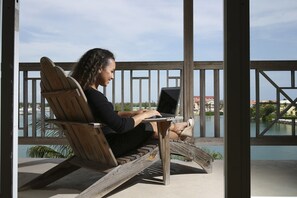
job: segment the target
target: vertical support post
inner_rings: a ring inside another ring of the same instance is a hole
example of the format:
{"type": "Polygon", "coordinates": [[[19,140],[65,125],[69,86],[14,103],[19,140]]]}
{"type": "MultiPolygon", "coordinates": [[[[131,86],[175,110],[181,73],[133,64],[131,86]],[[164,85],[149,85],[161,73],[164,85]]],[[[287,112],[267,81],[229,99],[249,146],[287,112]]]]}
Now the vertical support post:
{"type": "MultiPolygon", "coordinates": [[[[115,89],[116,83],[116,79],[115,77],[112,81],[112,104],[115,105],[115,94],[116,96],[115,91],[116,87],[115,89]]],[[[116,75],[115,73],[114,75],[116,75]]]]}
{"type": "Polygon", "coordinates": [[[124,98],[125,91],[124,93],[125,88],[124,90],[125,84],[124,76],[125,78],[124,74],[125,70],[121,70],[121,111],[124,111],[124,107],[125,99],[124,100],[125,96],[124,98]]]}
{"type": "Polygon", "coordinates": [[[18,118],[17,114],[18,108],[18,71],[19,73],[18,64],[18,47],[19,25],[19,7],[18,0],[2,0],[2,34],[1,65],[1,93],[6,93],[1,95],[1,145],[1,180],[0,197],[10,197],[17,198],[17,182],[18,142],[18,118]]]}
{"type": "Polygon", "coordinates": [[[184,62],[182,75],[182,79],[183,87],[182,85],[183,101],[183,115],[186,120],[190,117],[193,117],[193,69],[194,65],[193,58],[193,0],[185,0],[183,1],[184,7],[184,62]]]}
{"type": "Polygon", "coordinates": [[[143,107],[142,106],[142,80],[144,79],[140,78],[139,81],[139,108],[143,107]]]}
{"type": "MultiPolygon", "coordinates": [[[[260,133],[260,128],[259,124],[260,120],[260,102],[259,104],[260,100],[260,80],[259,69],[256,69],[255,72],[255,79],[256,95],[256,105],[255,103],[256,107],[256,127],[255,131],[256,129],[255,135],[256,133],[256,137],[259,137],[260,133]]],[[[278,107],[277,109],[279,109],[278,107]]]]}
{"type": "Polygon", "coordinates": [[[219,71],[217,68],[215,71],[214,69],[214,136],[216,137],[220,137],[220,93],[219,84],[220,80],[219,71]]]}
{"type": "Polygon", "coordinates": [[[151,109],[151,101],[152,103],[151,98],[151,94],[152,90],[151,85],[151,77],[152,79],[151,74],[151,70],[149,70],[148,83],[148,97],[149,105],[149,109],[151,109]]]}
{"type": "Polygon", "coordinates": [[[249,42],[249,0],[224,0],[224,79],[225,123],[225,179],[225,198],[250,198],[250,113],[249,107],[250,101],[250,50],[249,42]]]}
{"type": "Polygon", "coordinates": [[[130,70],[130,107],[132,111],[133,109],[133,72],[134,71],[130,70]]]}
{"type": "Polygon", "coordinates": [[[291,70],[291,87],[294,88],[295,88],[295,71],[293,70],[291,70]]]}
{"type": "Polygon", "coordinates": [[[200,105],[199,105],[200,107],[199,112],[200,110],[199,116],[200,114],[200,137],[205,137],[206,135],[206,124],[205,107],[206,107],[205,100],[206,95],[205,92],[205,84],[206,80],[205,73],[205,69],[200,69],[200,105]]]}
{"type": "Polygon", "coordinates": [[[28,137],[28,106],[29,108],[28,103],[28,89],[29,91],[28,86],[28,71],[23,71],[23,82],[24,80],[23,85],[23,117],[24,133],[24,137],[28,137]]]}

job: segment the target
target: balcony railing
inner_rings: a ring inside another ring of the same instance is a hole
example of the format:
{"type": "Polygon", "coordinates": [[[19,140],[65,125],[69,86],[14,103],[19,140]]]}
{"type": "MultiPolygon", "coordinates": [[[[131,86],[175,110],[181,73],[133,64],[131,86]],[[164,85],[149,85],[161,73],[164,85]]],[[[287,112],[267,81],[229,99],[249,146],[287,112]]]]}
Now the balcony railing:
{"type": "MultiPolygon", "coordinates": [[[[296,79],[297,61],[251,61],[251,87],[255,87],[250,94],[255,96],[256,106],[256,127],[255,136],[251,138],[252,144],[297,145],[295,123],[296,116],[284,117],[290,121],[292,131],[291,135],[282,135],[272,136],[268,134],[269,128],[283,118],[289,108],[296,107],[296,94],[295,98],[288,94],[285,90],[296,91],[296,79]],[[263,78],[275,89],[275,99],[272,99],[268,102],[276,106],[276,119],[272,121],[270,125],[264,129],[260,127],[260,106],[264,104],[260,102],[260,95],[262,90],[263,78]],[[270,76],[280,73],[285,72],[289,74],[287,79],[288,85],[281,85],[270,76]],[[281,110],[280,105],[281,96],[287,98],[289,103],[285,109],[281,110]]],[[[118,110],[124,110],[136,108],[152,108],[153,104],[157,102],[159,91],[161,87],[176,86],[181,86],[181,78],[182,74],[183,62],[175,61],[165,61],[163,62],[118,62],[115,77],[110,86],[101,90],[109,99],[115,105],[118,110]]],[[[45,119],[54,117],[44,98],[40,96],[40,68],[39,63],[20,63],[19,120],[19,144],[66,144],[67,142],[62,133],[57,132],[54,137],[48,136],[55,130],[54,126],[46,123],[45,119]]],[[[193,85],[194,95],[200,95],[200,101],[198,105],[200,135],[196,138],[197,142],[211,144],[223,143],[223,133],[221,127],[220,112],[223,112],[222,104],[223,98],[223,62],[219,61],[200,61],[194,63],[194,80],[193,85]],[[206,121],[206,103],[205,99],[207,95],[212,95],[214,99],[212,108],[214,119],[212,137],[207,136],[206,121]]],[[[70,71],[72,67],[73,63],[55,63],[66,71],[70,71]]],[[[180,113],[182,109],[183,98],[188,96],[181,95],[180,113]]]]}

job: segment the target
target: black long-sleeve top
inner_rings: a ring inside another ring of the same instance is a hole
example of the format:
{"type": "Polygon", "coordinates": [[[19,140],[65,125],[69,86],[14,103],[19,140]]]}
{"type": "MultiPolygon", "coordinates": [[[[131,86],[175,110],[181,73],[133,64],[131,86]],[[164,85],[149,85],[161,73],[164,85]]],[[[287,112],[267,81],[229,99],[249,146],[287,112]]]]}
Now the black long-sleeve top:
{"type": "Polygon", "coordinates": [[[104,127],[103,130],[104,134],[112,133],[111,132],[112,130],[114,131],[118,133],[123,133],[130,130],[134,128],[134,119],[129,117],[121,117],[114,111],[114,107],[113,106],[103,94],[99,91],[92,88],[88,88],[84,92],[87,98],[88,103],[96,121],[106,124],[111,130],[107,128],[104,127]]]}

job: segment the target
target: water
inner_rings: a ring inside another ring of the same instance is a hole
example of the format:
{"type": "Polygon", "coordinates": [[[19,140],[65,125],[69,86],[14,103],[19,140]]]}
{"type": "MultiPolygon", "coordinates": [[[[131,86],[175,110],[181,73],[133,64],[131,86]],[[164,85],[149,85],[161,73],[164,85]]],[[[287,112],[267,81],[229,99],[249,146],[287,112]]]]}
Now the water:
{"type": "MultiPolygon", "coordinates": [[[[275,124],[270,128],[266,134],[271,136],[278,135],[285,135],[289,136],[292,135],[292,126],[287,124],[277,124],[279,123],[275,124]]],[[[206,116],[206,121],[205,125],[206,131],[206,137],[214,137],[214,116],[206,116]]],[[[199,116],[195,116],[195,125],[194,136],[199,138],[200,134],[200,120],[199,116]]],[[[251,137],[255,137],[256,131],[256,123],[253,121],[251,121],[250,129],[251,133],[251,137]]],[[[224,116],[220,116],[220,132],[222,137],[224,137],[224,116]]],[[[270,125],[270,121],[265,123],[261,122],[260,125],[260,132],[261,132],[267,127],[270,125]]]]}
{"type": "MultiPolygon", "coordinates": [[[[297,160],[297,146],[251,146],[251,159],[254,160],[297,160]]],[[[292,135],[292,128],[290,125],[282,124],[274,124],[271,128],[266,134],[273,135],[292,135]]],[[[214,116],[206,116],[206,137],[214,137],[214,116]]],[[[33,145],[19,145],[18,147],[19,153],[19,157],[28,157],[27,153],[27,149],[33,145]]],[[[222,154],[224,153],[224,146],[202,146],[214,152],[218,152],[222,154]]],[[[199,137],[200,131],[199,122],[200,124],[199,116],[195,116],[195,125],[194,136],[199,137]]],[[[222,115],[220,118],[220,122],[221,136],[224,136],[224,119],[222,115]]],[[[251,122],[251,137],[255,137],[255,126],[256,128],[255,122],[251,122]]],[[[260,123],[260,129],[262,130],[270,124],[268,123],[260,123]]]]}
{"type": "MultiPolygon", "coordinates": [[[[297,160],[297,146],[251,146],[251,159],[254,160],[297,160]]],[[[284,124],[274,124],[268,131],[266,134],[269,135],[292,135],[292,126],[284,124]]],[[[214,116],[206,116],[206,121],[205,125],[206,131],[206,137],[214,137],[214,116]]],[[[195,116],[195,125],[194,136],[199,138],[200,134],[200,126],[199,128],[200,121],[199,116],[195,116]]],[[[222,154],[224,153],[224,146],[204,146],[214,152],[218,152],[222,154]]],[[[256,131],[256,123],[252,120],[250,127],[251,133],[251,137],[255,137],[256,131]]],[[[224,117],[220,115],[220,128],[221,136],[224,137],[224,117]]],[[[265,123],[261,122],[260,125],[260,131],[262,131],[271,123],[265,123]]]]}

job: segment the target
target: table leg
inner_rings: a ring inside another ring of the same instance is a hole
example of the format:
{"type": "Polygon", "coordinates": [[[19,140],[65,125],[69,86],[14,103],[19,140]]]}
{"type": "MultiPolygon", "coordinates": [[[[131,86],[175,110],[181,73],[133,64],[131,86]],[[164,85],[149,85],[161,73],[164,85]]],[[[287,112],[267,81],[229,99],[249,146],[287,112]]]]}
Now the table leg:
{"type": "Polygon", "coordinates": [[[170,149],[169,138],[168,129],[170,125],[171,122],[170,121],[166,121],[162,122],[157,122],[159,134],[159,146],[162,164],[163,170],[163,180],[165,185],[168,185],[170,182],[170,149]]]}

